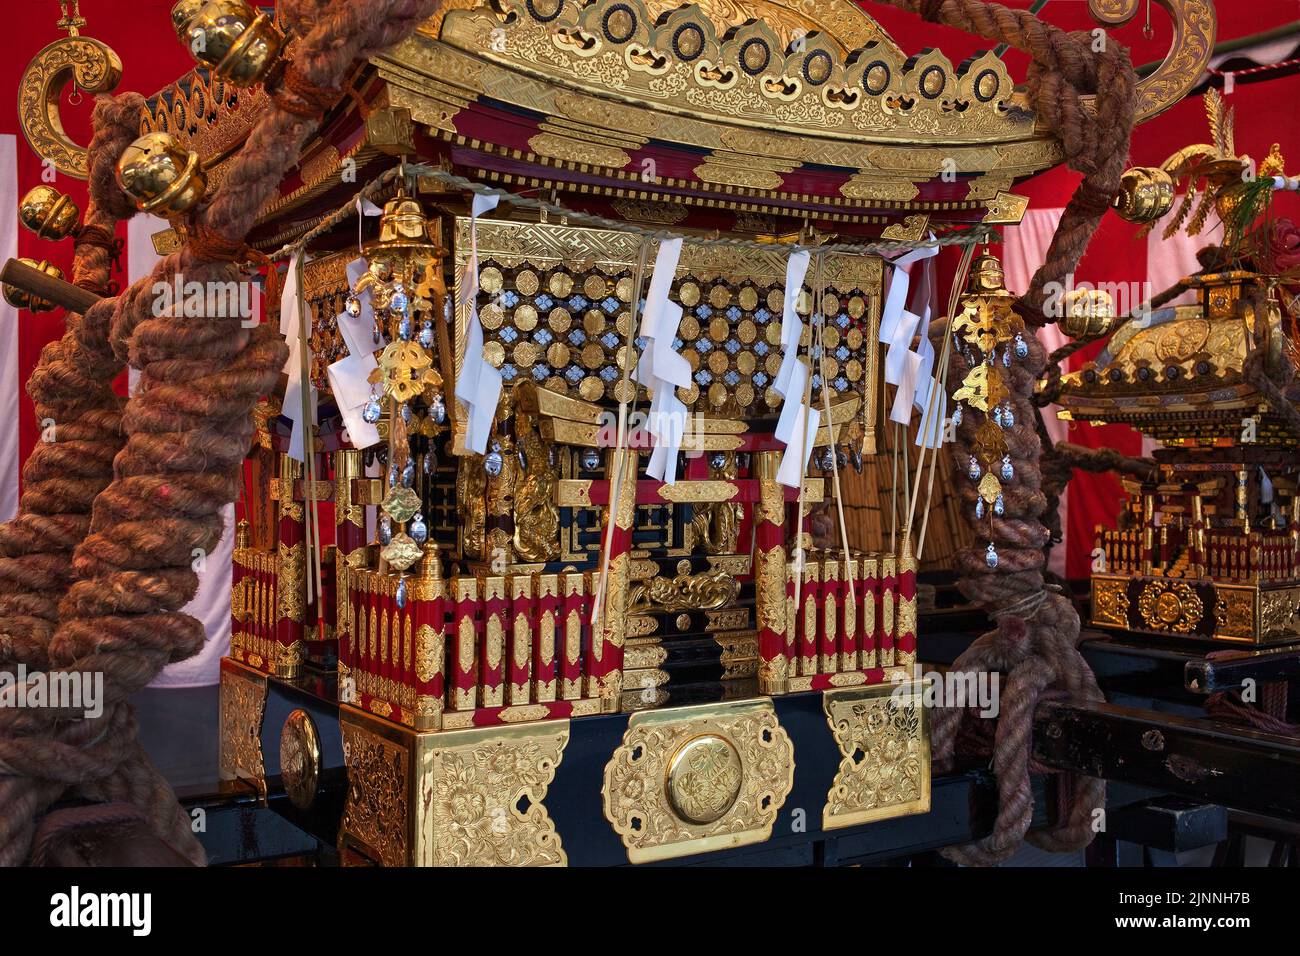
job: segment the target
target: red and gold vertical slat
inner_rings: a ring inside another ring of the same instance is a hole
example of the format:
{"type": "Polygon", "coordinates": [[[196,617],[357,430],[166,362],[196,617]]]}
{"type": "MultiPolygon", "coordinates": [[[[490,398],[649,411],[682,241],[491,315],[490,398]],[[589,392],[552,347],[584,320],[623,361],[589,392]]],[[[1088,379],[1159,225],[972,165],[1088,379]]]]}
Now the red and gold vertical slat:
{"type": "Polygon", "coordinates": [[[891,555],[884,555],[881,560],[881,588],[879,662],[881,668],[895,665],[895,617],[898,580],[897,575],[897,559],[891,555]]]}
{"type": "Polygon", "coordinates": [[[756,472],[759,483],[759,499],[755,506],[755,533],[754,569],[756,616],[758,627],[759,670],[760,692],[767,694],[784,694],[792,660],[787,656],[786,645],[787,610],[786,605],[786,558],[784,545],[786,505],[783,486],[775,480],[780,457],[778,452],[759,452],[756,457],[756,472]]]}
{"type": "Polygon", "coordinates": [[[828,674],[837,672],[839,663],[838,652],[841,583],[839,565],[833,557],[827,556],[820,563],[822,577],[819,646],[819,669],[821,673],[828,674]]]}
{"type": "Polygon", "coordinates": [[[504,664],[508,613],[505,577],[489,576],[483,579],[483,625],[481,650],[479,662],[480,705],[484,707],[499,707],[505,704],[505,668],[504,664]]]}
{"type": "Polygon", "coordinates": [[[881,633],[880,608],[881,601],[880,588],[880,560],[878,555],[864,555],[860,562],[860,582],[862,619],[860,623],[862,638],[859,654],[859,667],[863,669],[872,669],[879,666],[879,648],[881,633]]]}
{"type": "Polygon", "coordinates": [[[278,502],[276,599],[273,610],[275,623],[273,659],[267,663],[272,673],[286,677],[296,676],[298,659],[302,652],[306,606],[306,559],[304,506],[295,496],[303,465],[286,455],[280,455],[280,476],[276,485],[278,502]]]}
{"type": "Polygon", "coordinates": [[[798,551],[793,559],[786,564],[785,605],[785,656],[789,663],[789,671],[792,676],[803,673],[800,664],[800,649],[801,617],[796,606],[796,582],[798,574],[798,551]]]}
{"type": "Polygon", "coordinates": [[[413,726],[414,719],[413,623],[411,606],[408,595],[405,608],[395,610],[394,647],[394,677],[391,703],[402,708],[401,723],[413,726]]]}
{"type": "Polygon", "coordinates": [[[335,582],[336,592],[335,635],[337,639],[341,678],[346,676],[345,667],[351,668],[350,660],[354,657],[355,640],[352,630],[355,625],[356,595],[350,579],[363,566],[366,544],[365,507],[356,502],[356,482],[364,477],[362,453],[355,449],[341,449],[334,453],[335,574],[328,577],[335,582]]]}
{"type": "Polygon", "coordinates": [[[851,556],[841,569],[841,582],[839,633],[839,657],[838,670],[842,672],[852,671],[858,669],[858,631],[860,612],[861,588],[858,577],[859,557],[851,556]],[[854,588],[848,587],[851,581],[854,588]]]}
{"type": "Polygon", "coordinates": [[[565,700],[575,700],[582,696],[583,679],[582,674],[582,635],[588,612],[586,597],[587,592],[585,576],[582,572],[568,572],[562,575],[563,589],[563,649],[559,657],[559,696],[565,700]]]}
{"type": "Polygon", "coordinates": [[[557,653],[559,629],[559,576],[555,574],[541,574],[536,577],[536,627],[533,651],[533,698],[538,702],[551,702],[557,699],[557,653]]]}
{"type": "Polygon", "coordinates": [[[616,452],[611,479],[610,504],[606,509],[606,528],[602,539],[609,541],[608,569],[602,582],[599,570],[594,577],[599,588],[603,584],[598,626],[593,626],[592,649],[588,664],[587,697],[600,698],[603,712],[612,713],[619,709],[622,685],[622,671],[626,621],[626,605],[630,581],[630,548],[635,515],[638,451],[625,448],[620,458],[616,452]]]}
{"type": "Polygon", "coordinates": [[[478,616],[478,581],[471,576],[453,578],[455,602],[452,654],[452,678],[451,709],[461,711],[474,709],[477,702],[478,664],[478,648],[482,626],[478,616]]]}
{"type": "Polygon", "coordinates": [[[804,557],[802,586],[800,600],[803,605],[798,617],[800,656],[800,675],[805,676],[816,675],[819,671],[819,642],[821,598],[820,569],[816,562],[808,559],[806,553],[804,557]]]}
{"type": "Polygon", "coordinates": [[[898,559],[897,570],[898,581],[897,590],[895,662],[899,666],[912,667],[916,660],[916,629],[917,613],[916,590],[917,563],[909,540],[905,539],[898,559]]]}
{"type": "Polygon", "coordinates": [[[356,625],[357,642],[353,668],[357,695],[354,703],[364,705],[364,697],[370,693],[371,689],[373,635],[375,624],[372,594],[372,571],[360,571],[354,578],[358,615],[356,625]]]}
{"type": "Polygon", "coordinates": [[[379,620],[378,635],[378,657],[379,661],[378,674],[379,680],[374,695],[387,702],[390,698],[393,677],[392,648],[392,635],[394,620],[394,603],[389,591],[389,576],[385,574],[377,574],[375,579],[376,583],[376,603],[379,620]]]}
{"type": "MultiPolygon", "coordinates": [[[[440,728],[446,692],[446,657],[447,605],[445,584],[437,570],[423,569],[421,575],[413,583],[410,606],[415,630],[412,675],[414,691],[414,725],[417,730],[435,730],[440,728]]],[[[438,562],[436,549],[426,547],[424,562],[438,562]]]]}
{"type": "Polygon", "coordinates": [[[265,655],[275,639],[274,604],[275,565],[278,560],[273,552],[269,553],[259,553],[257,567],[260,595],[260,615],[258,631],[258,641],[253,645],[259,655],[265,655]]]}
{"type": "Polygon", "coordinates": [[[245,640],[245,622],[248,616],[248,598],[244,582],[246,575],[246,557],[249,535],[247,521],[240,521],[236,526],[234,547],[232,553],[231,604],[231,656],[238,661],[242,656],[241,649],[245,640]]]}
{"type": "Polygon", "coordinates": [[[519,574],[510,578],[511,602],[511,630],[512,638],[510,643],[508,700],[511,705],[529,704],[531,696],[533,648],[534,641],[535,604],[533,594],[533,575],[519,574]]]}

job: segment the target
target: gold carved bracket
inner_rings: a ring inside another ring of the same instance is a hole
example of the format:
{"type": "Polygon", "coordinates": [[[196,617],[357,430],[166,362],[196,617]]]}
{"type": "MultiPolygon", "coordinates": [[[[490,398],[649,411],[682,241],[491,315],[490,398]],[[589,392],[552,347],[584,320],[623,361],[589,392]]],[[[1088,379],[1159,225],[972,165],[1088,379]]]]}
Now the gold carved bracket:
{"type": "Polygon", "coordinates": [[[255,786],[260,797],[265,800],[267,791],[264,759],[261,741],[261,733],[268,691],[266,675],[225,658],[221,665],[219,705],[219,771],[222,781],[247,780],[255,786]]]}
{"type": "Polygon", "coordinates": [[[567,865],[567,855],[543,801],[571,736],[569,720],[549,721],[514,727],[496,727],[417,734],[345,706],[342,713],[343,742],[349,785],[341,832],[341,845],[359,846],[383,865],[529,867],[567,865]]]}
{"type": "Polygon", "coordinates": [[[766,841],[793,786],[794,764],[793,742],[778,721],[771,699],[763,699],[632,714],[622,741],[606,766],[602,793],[605,816],[622,839],[631,863],[643,863],[732,848],[766,841]]]}
{"type": "Polygon", "coordinates": [[[835,829],[929,811],[930,803],[930,754],[928,721],[922,697],[925,682],[917,680],[858,689],[825,691],[822,705],[842,758],[823,811],[823,829],[835,829]]]}
{"type": "Polygon", "coordinates": [[[111,92],[120,83],[122,63],[114,51],[101,41],[82,36],[69,36],[53,42],[40,51],[29,64],[21,77],[19,91],[19,119],[25,138],[33,150],[61,173],[82,180],[88,178],[88,151],[70,138],[64,129],[60,116],[60,99],[70,81],[80,90],[93,94],[111,92]]]}

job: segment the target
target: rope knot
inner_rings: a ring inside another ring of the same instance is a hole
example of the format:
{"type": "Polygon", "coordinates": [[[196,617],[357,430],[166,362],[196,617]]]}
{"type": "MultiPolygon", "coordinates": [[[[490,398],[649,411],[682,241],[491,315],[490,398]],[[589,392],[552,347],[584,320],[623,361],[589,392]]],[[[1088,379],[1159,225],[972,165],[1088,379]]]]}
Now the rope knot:
{"type": "Polygon", "coordinates": [[[335,105],[344,94],[338,88],[315,84],[306,77],[295,63],[290,63],[284,70],[282,81],[271,95],[277,106],[289,113],[308,119],[319,120],[335,105]]]}

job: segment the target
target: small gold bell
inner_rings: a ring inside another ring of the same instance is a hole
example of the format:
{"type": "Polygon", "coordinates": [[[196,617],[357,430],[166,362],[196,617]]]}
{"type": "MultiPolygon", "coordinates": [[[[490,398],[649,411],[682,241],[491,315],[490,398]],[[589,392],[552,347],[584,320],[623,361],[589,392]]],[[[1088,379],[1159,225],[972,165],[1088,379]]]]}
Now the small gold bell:
{"type": "Polygon", "coordinates": [[[971,294],[983,294],[995,292],[1006,292],[1003,267],[997,257],[987,253],[974,257],[970,266],[967,291],[971,294]]]}
{"type": "Polygon", "coordinates": [[[77,228],[81,213],[73,200],[53,187],[41,184],[29,191],[22,199],[19,206],[19,220],[25,227],[43,239],[59,241],[72,234],[77,228]]]}
{"type": "Polygon", "coordinates": [[[380,220],[378,240],[366,246],[367,255],[389,253],[395,254],[400,253],[433,254],[442,244],[441,221],[427,218],[418,201],[400,192],[386,203],[380,220]]]}
{"type": "Polygon", "coordinates": [[[1118,215],[1127,221],[1144,224],[1156,221],[1168,213],[1174,201],[1174,183],[1169,173],[1159,167],[1134,167],[1126,171],[1121,178],[1121,190],[1114,203],[1118,215]]]}
{"type": "Polygon", "coordinates": [[[412,240],[428,241],[427,233],[428,223],[418,202],[409,198],[399,197],[387,203],[380,221],[380,242],[385,244],[399,241],[412,240]]]}
{"type": "MultiPolygon", "coordinates": [[[[200,62],[212,68],[215,75],[237,87],[248,87],[262,82],[277,60],[285,42],[284,36],[269,16],[254,10],[245,0],[210,0],[187,21],[186,34],[191,52],[200,62]]],[[[173,18],[178,15],[174,7],[173,18]]]]}
{"type": "MultiPolygon", "coordinates": [[[[43,299],[15,286],[5,283],[3,287],[3,298],[12,306],[18,309],[25,309],[33,313],[49,312],[56,308],[55,304],[43,299]]],[[[26,257],[17,259],[18,262],[41,271],[57,279],[64,279],[64,274],[61,269],[45,260],[39,261],[26,257]]]]}
{"type": "Polygon", "coordinates": [[[206,190],[206,175],[195,152],[186,152],[169,134],[156,132],[138,138],[124,151],[117,164],[117,179],[122,189],[131,196],[141,210],[168,217],[183,214],[199,202],[206,190]]]}
{"type": "Polygon", "coordinates": [[[171,9],[170,16],[173,28],[178,38],[183,42],[188,43],[189,39],[188,25],[206,4],[209,0],[178,0],[171,9]]]}
{"type": "Polygon", "coordinates": [[[1100,337],[1108,333],[1115,319],[1114,303],[1110,293],[1100,289],[1083,288],[1069,290],[1062,295],[1062,315],[1057,324],[1061,332],[1073,339],[1087,341],[1100,337]]]}

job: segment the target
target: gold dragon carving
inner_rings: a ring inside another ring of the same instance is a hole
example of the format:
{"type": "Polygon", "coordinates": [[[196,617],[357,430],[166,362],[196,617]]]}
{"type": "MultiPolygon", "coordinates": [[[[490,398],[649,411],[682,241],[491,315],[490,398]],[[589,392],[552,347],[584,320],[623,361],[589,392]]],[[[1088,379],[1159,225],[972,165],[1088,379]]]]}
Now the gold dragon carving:
{"type": "Polygon", "coordinates": [[[628,614],[685,610],[716,610],[732,604],[740,593],[740,582],[736,577],[722,570],[695,574],[681,574],[673,578],[658,577],[632,585],[628,598],[628,614]]]}
{"type": "Polygon", "coordinates": [[[515,495],[514,504],[515,529],[514,534],[514,550],[520,559],[531,562],[544,562],[554,560],[560,554],[559,533],[559,512],[556,503],[557,476],[551,465],[547,447],[542,440],[533,417],[521,412],[516,419],[517,436],[525,461],[524,477],[515,495]]]}

